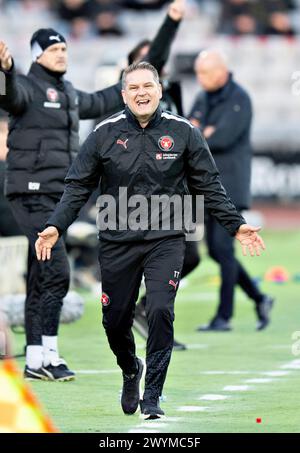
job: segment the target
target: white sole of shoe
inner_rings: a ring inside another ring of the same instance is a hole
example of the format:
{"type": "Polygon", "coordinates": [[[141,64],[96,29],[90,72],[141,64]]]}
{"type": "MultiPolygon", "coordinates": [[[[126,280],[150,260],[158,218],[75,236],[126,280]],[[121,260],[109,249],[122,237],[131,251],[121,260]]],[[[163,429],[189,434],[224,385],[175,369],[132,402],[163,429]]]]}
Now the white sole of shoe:
{"type": "Polygon", "coordinates": [[[27,373],[29,373],[33,376],[24,376],[24,379],[27,381],[36,381],[40,380],[43,381],[47,381],[52,380],[49,377],[45,376],[39,374],[34,372],[35,371],[27,371],[27,373]]]}
{"type": "Polygon", "coordinates": [[[65,382],[75,380],[75,375],[71,376],[66,376],[61,378],[57,378],[55,379],[53,375],[48,371],[45,368],[44,370],[48,377],[50,381],[55,382],[65,382]]]}

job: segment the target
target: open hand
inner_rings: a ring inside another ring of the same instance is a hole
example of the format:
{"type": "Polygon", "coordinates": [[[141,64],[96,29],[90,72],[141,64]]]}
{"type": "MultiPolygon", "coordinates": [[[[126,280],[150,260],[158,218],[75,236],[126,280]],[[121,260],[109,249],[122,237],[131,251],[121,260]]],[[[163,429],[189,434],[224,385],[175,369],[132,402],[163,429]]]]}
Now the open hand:
{"type": "Polygon", "coordinates": [[[235,237],[241,243],[243,255],[246,256],[248,250],[251,256],[255,255],[260,256],[260,252],[266,248],[263,239],[257,233],[262,227],[254,227],[250,225],[246,224],[242,224],[239,228],[237,232],[235,237]]]}
{"type": "Polygon", "coordinates": [[[4,70],[4,71],[8,71],[11,69],[12,65],[12,58],[9,50],[6,44],[2,41],[0,41],[0,68],[4,70]]]}
{"type": "Polygon", "coordinates": [[[59,234],[57,228],[53,226],[49,226],[44,230],[40,233],[38,233],[39,238],[37,240],[35,244],[37,259],[40,261],[50,260],[51,256],[51,250],[57,241],[59,237],[59,234]]]}

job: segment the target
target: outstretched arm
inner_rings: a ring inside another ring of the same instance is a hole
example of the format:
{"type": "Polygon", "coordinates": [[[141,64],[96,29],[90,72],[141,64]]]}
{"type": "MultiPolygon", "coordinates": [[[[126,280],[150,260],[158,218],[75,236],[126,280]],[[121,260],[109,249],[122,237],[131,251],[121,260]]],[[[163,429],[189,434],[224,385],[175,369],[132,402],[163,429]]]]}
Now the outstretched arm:
{"type": "Polygon", "coordinates": [[[144,59],[154,66],[160,74],[169,57],[171,46],[174,40],[179,26],[181,21],[184,16],[185,12],[185,6],[186,0],[174,0],[169,6],[168,13],[163,23],[155,37],[152,42],[148,53],[144,59]]]}
{"type": "Polygon", "coordinates": [[[120,110],[124,109],[124,103],[121,94],[121,85],[122,84],[118,83],[107,88],[93,93],[89,93],[77,90],[79,109],[79,113],[80,119],[91,119],[98,118],[104,115],[120,110]]]}
{"type": "Polygon", "coordinates": [[[30,102],[32,95],[32,91],[29,85],[25,79],[21,82],[21,80],[17,80],[16,72],[15,72],[13,59],[7,46],[5,42],[0,41],[0,70],[5,74],[6,90],[5,95],[0,95],[0,107],[5,110],[9,113],[13,115],[17,115],[22,113],[30,102]]]}
{"type": "Polygon", "coordinates": [[[69,171],[65,180],[66,185],[64,192],[60,201],[46,224],[46,228],[40,233],[35,245],[36,249],[37,258],[43,260],[50,259],[51,255],[51,250],[54,246],[60,235],[64,233],[77,217],[81,209],[97,186],[102,172],[102,166],[98,150],[102,147],[97,138],[97,132],[92,132],[82,146],[80,151],[69,171]]]}

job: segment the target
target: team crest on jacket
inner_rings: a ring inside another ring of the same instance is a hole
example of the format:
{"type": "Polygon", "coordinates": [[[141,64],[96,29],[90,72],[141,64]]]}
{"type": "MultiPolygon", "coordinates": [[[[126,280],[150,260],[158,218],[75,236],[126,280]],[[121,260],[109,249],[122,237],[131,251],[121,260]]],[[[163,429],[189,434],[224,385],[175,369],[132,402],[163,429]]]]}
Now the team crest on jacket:
{"type": "Polygon", "coordinates": [[[47,91],[47,98],[50,102],[54,102],[53,103],[58,101],[59,96],[57,91],[53,88],[48,88],[47,91]]]}
{"type": "Polygon", "coordinates": [[[159,148],[163,151],[170,151],[173,149],[174,145],[174,141],[172,137],[170,136],[163,136],[159,138],[158,142],[159,148]]]}
{"type": "Polygon", "coordinates": [[[105,293],[102,293],[101,300],[102,305],[105,307],[109,305],[110,304],[110,300],[109,296],[105,293]]]}

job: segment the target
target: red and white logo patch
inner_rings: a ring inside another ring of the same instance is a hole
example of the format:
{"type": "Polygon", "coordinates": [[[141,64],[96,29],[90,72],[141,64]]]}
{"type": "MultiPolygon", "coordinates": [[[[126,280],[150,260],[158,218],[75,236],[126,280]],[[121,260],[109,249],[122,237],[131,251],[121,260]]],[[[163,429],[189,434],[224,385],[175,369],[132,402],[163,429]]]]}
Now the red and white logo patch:
{"type": "Polygon", "coordinates": [[[163,153],[157,153],[156,156],[156,160],[162,160],[163,155],[161,154],[163,153]]]}
{"type": "Polygon", "coordinates": [[[158,141],[159,148],[163,151],[170,151],[173,149],[174,145],[174,141],[172,137],[170,136],[162,136],[158,141]]]}
{"type": "Polygon", "coordinates": [[[127,146],[128,138],[124,141],[120,139],[118,139],[116,143],[123,146],[126,150],[127,148],[127,146]]]}
{"type": "Polygon", "coordinates": [[[52,88],[48,88],[47,91],[47,98],[50,102],[54,102],[53,103],[58,101],[59,96],[57,91],[56,90],[52,88]]]}
{"type": "Polygon", "coordinates": [[[105,293],[103,293],[101,297],[101,302],[104,307],[108,306],[110,304],[110,300],[109,296],[105,293]]]}
{"type": "Polygon", "coordinates": [[[173,280],[169,280],[169,284],[175,288],[175,292],[177,290],[178,282],[177,280],[176,284],[173,280]]]}

